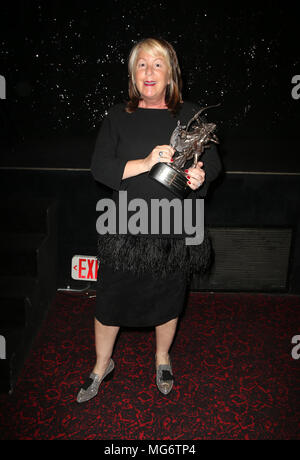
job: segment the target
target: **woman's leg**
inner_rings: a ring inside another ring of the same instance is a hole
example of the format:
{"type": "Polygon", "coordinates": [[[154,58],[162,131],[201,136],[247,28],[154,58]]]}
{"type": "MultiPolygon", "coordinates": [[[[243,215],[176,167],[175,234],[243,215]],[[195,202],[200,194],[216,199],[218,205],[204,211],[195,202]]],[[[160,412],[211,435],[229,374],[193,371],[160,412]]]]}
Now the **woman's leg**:
{"type": "Polygon", "coordinates": [[[109,363],[110,359],[112,355],[114,344],[120,327],[114,326],[108,326],[104,325],[95,318],[95,338],[96,354],[97,358],[95,366],[93,372],[101,376],[103,375],[109,363]]]}
{"type": "Polygon", "coordinates": [[[168,356],[169,350],[173,341],[177,326],[178,318],[175,318],[161,325],[155,327],[156,335],[156,366],[163,364],[169,364],[169,360],[168,356]]]}

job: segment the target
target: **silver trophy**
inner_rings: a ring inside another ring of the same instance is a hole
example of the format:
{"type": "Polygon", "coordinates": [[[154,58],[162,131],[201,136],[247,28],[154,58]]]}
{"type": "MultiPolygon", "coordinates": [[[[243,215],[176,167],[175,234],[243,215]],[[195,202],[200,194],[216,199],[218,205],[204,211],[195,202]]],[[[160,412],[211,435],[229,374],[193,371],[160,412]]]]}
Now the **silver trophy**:
{"type": "Polygon", "coordinates": [[[217,124],[204,122],[200,117],[201,113],[205,112],[207,109],[220,106],[220,104],[201,108],[188,123],[187,126],[182,126],[179,121],[170,138],[170,144],[175,150],[173,158],[175,162],[169,163],[156,163],[150,170],[149,175],[152,179],[156,180],[177,196],[183,199],[191,192],[191,188],[187,185],[187,177],[183,170],[187,168],[186,163],[193,158],[192,164],[195,168],[205,148],[207,148],[211,142],[219,143],[218,139],[214,133],[217,124]]]}

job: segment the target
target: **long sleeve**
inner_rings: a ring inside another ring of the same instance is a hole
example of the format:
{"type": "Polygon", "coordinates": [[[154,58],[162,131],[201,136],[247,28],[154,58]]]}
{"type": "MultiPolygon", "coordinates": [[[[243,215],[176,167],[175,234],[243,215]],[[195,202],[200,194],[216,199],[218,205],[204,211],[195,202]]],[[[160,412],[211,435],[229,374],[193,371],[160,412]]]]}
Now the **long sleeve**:
{"type": "Polygon", "coordinates": [[[95,180],[115,190],[119,191],[125,167],[127,160],[117,157],[116,152],[118,144],[118,134],[116,124],[111,112],[110,112],[103,121],[99,132],[97,138],[94,152],[91,163],[91,172],[95,180]]]}
{"type": "Polygon", "coordinates": [[[203,184],[199,189],[194,192],[198,198],[203,198],[206,196],[210,183],[216,179],[222,170],[222,164],[218,152],[216,145],[213,144],[205,150],[199,160],[203,162],[202,168],[205,172],[205,180],[203,184]]]}

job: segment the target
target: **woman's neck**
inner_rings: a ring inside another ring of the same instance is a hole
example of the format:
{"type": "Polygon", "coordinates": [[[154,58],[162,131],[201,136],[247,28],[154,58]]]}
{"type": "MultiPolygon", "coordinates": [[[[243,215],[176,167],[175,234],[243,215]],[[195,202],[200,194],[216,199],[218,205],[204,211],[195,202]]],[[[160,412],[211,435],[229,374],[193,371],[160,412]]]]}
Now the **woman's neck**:
{"type": "Polygon", "coordinates": [[[151,108],[160,109],[164,109],[168,108],[164,100],[156,101],[146,101],[143,99],[142,98],[139,102],[138,107],[143,108],[151,108]]]}

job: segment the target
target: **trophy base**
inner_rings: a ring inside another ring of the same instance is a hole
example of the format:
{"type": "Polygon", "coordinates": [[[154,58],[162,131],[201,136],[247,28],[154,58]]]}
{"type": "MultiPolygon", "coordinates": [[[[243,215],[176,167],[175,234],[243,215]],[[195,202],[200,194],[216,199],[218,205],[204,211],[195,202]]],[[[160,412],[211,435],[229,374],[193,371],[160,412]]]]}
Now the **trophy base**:
{"type": "Polygon", "coordinates": [[[171,192],[178,197],[182,199],[186,198],[191,191],[190,187],[187,184],[187,179],[185,175],[181,170],[170,164],[166,163],[156,163],[149,172],[149,177],[152,179],[157,181],[167,188],[171,192]]]}

